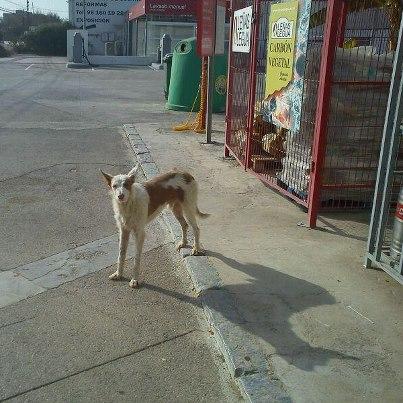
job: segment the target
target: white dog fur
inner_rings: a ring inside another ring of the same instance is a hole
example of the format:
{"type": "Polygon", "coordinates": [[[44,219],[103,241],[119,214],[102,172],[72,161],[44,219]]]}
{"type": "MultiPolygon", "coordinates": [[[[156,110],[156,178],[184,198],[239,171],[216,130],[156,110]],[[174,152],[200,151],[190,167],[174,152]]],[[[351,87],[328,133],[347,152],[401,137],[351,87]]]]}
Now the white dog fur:
{"type": "Polygon", "coordinates": [[[168,205],[179,222],[182,229],[182,240],[177,246],[178,250],[187,245],[187,230],[189,222],[194,234],[194,241],[192,254],[197,254],[201,252],[200,245],[200,231],[197,223],[196,216],[203,218],[210,216],[199,211],[197,204],[197,184],[194,178],[187,172],[172,171],[158,176],[148,181],[142,183],[134,182],[139,168],[138,164],[127,174],[122,174],[114,176],[101,171],[110,189],[117,226],[119,230],[119,254],[117,271],[108,277],[112,280],[122,279],[124,264],[130,233],[135,233],[136,251],[132,277],[129,284],[133,289],[140,284],[140,261],[145,235],[145,227],[151,221],[168,205]]]}

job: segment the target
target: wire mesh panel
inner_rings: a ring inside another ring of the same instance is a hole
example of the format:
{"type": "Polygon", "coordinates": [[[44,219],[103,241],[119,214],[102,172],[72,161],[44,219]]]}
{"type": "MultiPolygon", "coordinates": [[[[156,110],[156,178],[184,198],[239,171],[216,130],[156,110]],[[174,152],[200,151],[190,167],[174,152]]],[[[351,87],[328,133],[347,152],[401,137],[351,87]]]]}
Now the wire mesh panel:
{"type": "MultiPolygon", "coordinates": [[[[249,84],[251,79],[250,72],[250,68],[251,58],[249,53],[233,52],[231,48],[229,60],[228,91],[227,103],[228,102],[227,110],[226,145],[237,159],[243,164],[245,163],[247,138],[247,127],[250,85],[249,84]]],[[[231,5],[231,12],[233,16],[234,11],[253,5],[253,0],[232,0],[231,5]]]]}
{"type": "MultiPolygon", "coordinates": [[[[382,4],[374,0],[311,0],[307,45],[304,57],[296,57],[294,75],[302,80],[302,102],[299,128],[285,129],[279,125],[267,121],[267,104],[273,97],[265,98],[266,84],[270,77],[266,77],[269,20],[272,4],[285,2],[281,0],[232,0],[232,11],[254,4],[257,31],[252,36],[251,55],[231,52],[230,57],[226,146],[244,165],[270,186],[308,208],[310,226],[315,226],[318,209],[339,209],[366,208],[371,205],[374,191],[384,122],[401,13],[401,6],[395,1],[382,4]]],[[[396,170],[403,170],[400,160],[396,170]]]]}
{"type": "MultiPolygon", "coordinates": [[[[266,78],[267,52],[270,5],[273,1],[260,1],[260,21],[257,41],[256,94],[256,100],[253,132],[251,140],[250,167],[258,176],[270,186],[286,194],[302,205],[307,206],[309,183],[309,177],[311,165],[311,150],[315,121],[317,90],[318,86],[320,58],[323,38],[323,28],[324,20],[320,23],[309,29],[306,57],[295,61],[304,65],[305,69],[303,81],[303,94],[301,116],[301,122],[299,131],[286,130],[263,120],[266,78]]],[[[311,7],[311,16],[323,10],[326,15],[326,1],[313,1],[311,7]]]]}
{"type": "Polygon", "coordinates": [[[372,203],[377,171],[379,153],[387,104],[395,50],[391,46],[398,32],[393,32],[389,14],[385,8],[374,8],[374,0],[363,0],[359,2],[348,2],[342,23],[346,27],[336,50],[333,74],[330,110],[327,133],[326,152],[322,176],[321,207],[326,208],[368,208],[372,203]]]}
{"type": "Polygon", "coordinates": [[[403,84],[402,80],[403,68],[403,18],[399,33],[397,50],[394,62],[391,89],[389,94],[383,133],[372,213],[370,227],[365,265],[369,267],[373,264],[381,268],[403,284],[403,160],[403,84]]]}

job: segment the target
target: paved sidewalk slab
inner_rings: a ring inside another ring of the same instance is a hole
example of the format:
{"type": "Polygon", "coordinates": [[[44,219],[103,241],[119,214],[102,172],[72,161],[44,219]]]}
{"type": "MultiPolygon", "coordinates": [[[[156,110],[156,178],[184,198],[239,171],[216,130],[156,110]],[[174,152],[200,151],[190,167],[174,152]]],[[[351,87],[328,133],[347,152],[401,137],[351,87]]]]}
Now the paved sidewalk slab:
{"type": "MultiPolygon", "coordinates": [[[[204,310],[205,315],[231,376],[235,379],[244,396],[248,401],[259,402],[290,402],[289,397],[278,380],[269,380],[267,375],[268,370],[265,358],[249,340],[248,334],[241,328],[245,322],[239,313],[236,302],[228,292],[220,289],[222,285],[222,281],[217,270],[209,262],[207,256],[190,256],[190,248],[182,248],[180,252],[189,276],[193,284],[193,288],[199,298],[204,310]]],[[[124,130],[134,153],[139,162],[146,179],[150,179],[160,172],[150,151],[133,125],[123,125],[124,130]],[[150,165],[154,165],[152,169],[149,169],[150,165]]],[[[176,244],[181,238],[181,231],[180,226],[170,211],[166,210],[161,214],[176,244]]]]}
{"type": "MultiPolygon", "coordinates": [[[[223,159],[223,132],[213,132],[214,144],[201,144],[205,138],[193,133],[175,132],[166,124],[146,123],[132,126],[132,135],[136,129],[161,172],[175,168],[189,170],[198,180],[200,188],[200,206],[215,218],[200,222],[202,240],[207,252],[209,265],[218,271],[222,287],[233,299],[231,309],[221,309],[219,294],[209,288],[201,294],[212,301],[203,300],[204,308],[232,375],[245,374],[236,379],[251,400],[260,401],[291,399],[298,402],[354,400],[398,401],[403,391],[399,376],[401,369],[402,334],[401,311],[403,296],[402,288],[383,272],[362,269],[368,225],[366,214],[325,214],[320,216],[318,230],[310,230],[300,225],[306,218],[306,213],[289,201],[267,188],[252,175],[244,171],[233,159],[223,159]],[[265,358],[266,369],[260,368],[258,356],[265,358]],[[239,312],[240,320],[235,322],[231,311],[239,312]],[[249,356],[247,344],[258,354],[249,356]]],[[[177,228],[172,228],[172,234],[177,237],[177,228]]]]}
{"type": "Polygon", "coordinates": [[[16,304],[0,309],[0,345],[7,347],[0,349],[0,401],[24,402],[28,401],[75,402],[99,401],[106,402],[140,401],[145,402],[176,402],[211,401],[232,402],[241,400],[238,392],[230,379],[202,321],[199,302],[192,294],[180,257],[174,252],[171,244],[144,253],[144,285],[136,290],[130,288],[127,281],[111,281],[106,277],[113,267],[86,276],[16,304]]]}
{"type": "Polygon", "coordinates": [[[17,302],[29,297],[36,295],[44,291],[46,289],[30,281],[23,277],[19,274],[11,271],[6,271],[4,272],[0,272],[0,308],[17,302]]]}
{"type": "MultiPolygon", "coordinates": [[[[167,121],[177,119],[173,112],[164,116],[162,102],[163,74],[146,68],[98,68],[94,70],[73,70],[65,68],[65,59],[25,57],[21,63],[0,62],[0,126],[1,148],[0,167],[2,184],[0,229],[1,275],[0,299],[15,286],[17,290],[0,310],[0,401],[21,402],[87,402],[92,401],[113,402],[134,401],[149,402],[239,401],[240,396],[206,327],[199,301],[194,295],[178,254],[174,250],[171,237],[166,246],[164,224],[157,238],[149,231],[143,260],[144,286],[133,291],[128,283],[133,260],[128,260],[122,281],[110,281],[107,276],[116,269],[117,237],[110,237],[117,232],[107,188],[99,169],[115,174],[128,171],[132,165],[132,156],[121,136],[121,121],[167,121]],[[15,268],[20,268],[30,280],[14,272],[15,268]],[[96,240],[104,240],[106,245],[92,244],[96,240]],[[35,282],[54,288],[39,287],[35,282]],[[27,299],[34,291],[40,293],[27,299]]],[[[149,171],[156,168],[149,163],[149,171]]]]}
{"type": "MultiPolygon", "coordinates": [[[[0,307],[6,306],[43,292],[92,273],[99,271],[116,263],[119,243],[117,234],[109,236],[89,243],[16,268],[12,270],[0,272],[0,307]]],[[[166,226],[162,219],[156,219],[146,230],[146,238],[144,246],[144,253],[172,242],[166,230],[166,226]]],[[[127,254],[127,260],[131,259],[135,253],[134,240],[129,243],[127,254]]],[[[129,275],[131,268],[126,262],[125,269],[129,275]]]]}

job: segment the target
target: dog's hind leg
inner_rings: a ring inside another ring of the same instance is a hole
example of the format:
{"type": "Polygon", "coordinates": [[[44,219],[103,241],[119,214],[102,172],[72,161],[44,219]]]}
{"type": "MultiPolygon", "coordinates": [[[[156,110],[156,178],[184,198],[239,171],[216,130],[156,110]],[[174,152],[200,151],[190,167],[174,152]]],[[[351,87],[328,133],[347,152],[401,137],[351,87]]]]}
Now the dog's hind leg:
{"type": "Polygon", "coordinates": [[[182,237],[181,241],[177,244],[177,250],[179,250],[184,247],[187,246],[187,236],[188,224],[183,215],[183,210],[181,205],[179,202],[175,202],[177,203],[174,203],[170,206],[173,213],[176,218],[180,224],[181,225],[182,233],[182,237]]]}
{"type": "Polygon", "coordinates": [[[139,230],[135,232],[136,244],[136,249],[135,260],[133,270],[133,275],[131,280],[129,284],[130,287],[135,288],[139,286],[140,280],[139,278],[140,274],[141,256],[145,237],[145,233],[144,230],[139,230]]]}
{"type": "Polygon", "coordinates": [[[122,278],[124,265],[127,249],[130,233],[130,232],[125,229],[120,228],[119,241],[119,249],[118,266],[117,271],[110,275],[109,279],[113,280],[117,280],[122,278]]]}
{"type": "Polygon", "coordinates": [[[192,255],[197,255],[201,253],[200,238],[200,230],[197,223],[196,216],[196,210],[195,206],[191,206],[188,204],[184,204],[183,207],[186,219],[189,224],[192,228],[194,236],[194,241],[192,251],[192,255]]]}

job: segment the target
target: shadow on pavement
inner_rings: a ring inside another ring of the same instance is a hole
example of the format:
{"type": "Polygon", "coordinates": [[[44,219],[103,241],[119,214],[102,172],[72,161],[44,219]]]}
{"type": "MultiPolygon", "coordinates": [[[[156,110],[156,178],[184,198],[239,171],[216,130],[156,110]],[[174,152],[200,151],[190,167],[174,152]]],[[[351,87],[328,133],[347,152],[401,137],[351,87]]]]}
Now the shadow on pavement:
{"type": "MultiPolygon", "coordinates": [[[[271,345],[275,350],[275,354],[282,357],[287,363],[304,371],[313,371],[316,366],[325,366],[332,359],[359,361],[359,358],[345,354],[339,351],[326,348],[313,346],[296,334],[290,321],[291,316],[295,314],[316,306],[336,304],[335,299],[323,288],[311,283],[280,272],[269,267],[253,263],[241,263],[218,252],[206,251],[208,256],[217,258],[233,269],[243,272],[250,277],[249,284],[234,285],[226,286],[225,290],[235,296],[243,295],[244,299],[249,297],[253,299],[248,301],[249,307],[241,307],[242,301],[237,300],[237,307],[243,311],[244,320],[236,325],[242,326],[246,332],[253,334],[271,345]],[[251,317],[244,317],[249,314],[245,310],[250,310],[252,305],[251,317]]],[[[190,297],[180,293],[149,284],[143,284],[142,287],[155,292],[161,293],[182,301],[199,306],[201,302],[200,298],[190,297]]],[[[220,311],[220,306],[214,306],[221,314],[228,316],[228,312],[220,311]]],[[[234,317],[226,317],[231,321],[234,317]]]]}
{"type": "Polygon", "coordinates": [[[330,212],[322,213],[318,218],[318,222],[322,224],[322,226],[317,226],[316,230],[351,239],[366,242],[368,237],[370,218],[370,213],[367,209],[362,211],[350,212],[338,211],[340,212],[330,212]]]}
{"type": "Polygon", "coordinates": [[[208,256],[215,257],[233,269],[243,272],[250,277],[249,284],[227,286],[226,289],[233,295],[247,295],[256,294],[256,290],[260,291],[258,298],[253,299],[253,324],[258,326],[251,326],[247,317],[244,326],[246,331],[253,333],[271,345],[276,350],[276,354],[280,356],[290,364],[305,371],[312,371],[317,366],[325,366],[330,359],[357,360],[359,359],[336,350],[313,346],[298,336],[294,331],[289,319],[294,314],[316,306],[336,304],[335,298],[323,288],[309,282],[283,273],[269,267],[254,263],[241,263],[218,252],[208,251],[208,256]],[[263,290],[264,296],[260,295],[263,290]]]}

